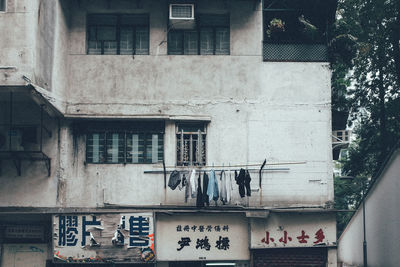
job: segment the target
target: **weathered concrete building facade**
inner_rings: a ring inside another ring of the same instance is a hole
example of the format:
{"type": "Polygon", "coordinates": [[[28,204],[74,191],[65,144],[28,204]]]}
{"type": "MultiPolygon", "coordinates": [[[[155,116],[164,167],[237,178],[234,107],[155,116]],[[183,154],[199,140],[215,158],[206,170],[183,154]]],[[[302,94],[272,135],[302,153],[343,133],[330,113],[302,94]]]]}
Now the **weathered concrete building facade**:
{"type": "Polygon", "coordinates": [[[331,144],[330,70],[327,60],[326,31],[335,11],[335,1],[199,0],[195,1],[139,0],[0,0],[0,156],[1,160],[0,193],[0,222],[1,266],[45,266],[63,266],[69,262],[121,264],[155,264],[159,266],[197,266],[214,265],[258,266],[285,260],[294,266],[309,264],[336,266],[336,242],[335,215],[332,211],[333,191],[331,144]],[[210,197],[209,186],[204,183],[204,172],[219,186],[217,201],[203,202],[210,197]],[[251,182],[246,178],[247,188],[240,186],[240,168],[248,172],[251,182]],[[187,193],[192,188],[203,193],[187,193]],[[178,188],[170,185],[180,180],[178,188]],[[183,176],[190,182],[185,186],[183,176]]]}

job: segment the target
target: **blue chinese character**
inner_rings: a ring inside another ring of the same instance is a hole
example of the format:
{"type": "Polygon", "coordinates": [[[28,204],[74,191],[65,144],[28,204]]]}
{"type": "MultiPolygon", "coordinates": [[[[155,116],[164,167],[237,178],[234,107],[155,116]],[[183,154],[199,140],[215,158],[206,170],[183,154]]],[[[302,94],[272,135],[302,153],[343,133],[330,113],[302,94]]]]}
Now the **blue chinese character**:
{"type": "Polygon", "coordinates": [[[66,244],[66,233],[65,216],[60,215],[59,218],[59,228],[58,245],[61,246],[65,246],[66,244]]]}
{"type": "Polygon", "coordinates": [[[130,216],[129,222],[130,226],[129,246],[144,247],[148,246],[149,244],[149,219],[141,216],[136,217],[134,216],[130,216]]]}
{"type": "Polygon", "coordinates": [[[90,236],[90,232],[86,231],[86,227],[87,225],[92,226],[98,225],[99,227],[101,224],[101,222],[100,221],[96,221],[96,216],[93,216],[92,221],[86,221],[86,216],[82,216],[82,238],[81,245],[84,246],[86,245],[86,236],[90,236]]]}
{"type": "Polygon", "coordinates": [[[61,216],[60,214],[59,219],[59,238],[58,245],[61,246],[74,246],[77,244],[78,240],[76,236],[78,233],[77,227],[78,225],[78,220],[77,216],[61,216]]]}

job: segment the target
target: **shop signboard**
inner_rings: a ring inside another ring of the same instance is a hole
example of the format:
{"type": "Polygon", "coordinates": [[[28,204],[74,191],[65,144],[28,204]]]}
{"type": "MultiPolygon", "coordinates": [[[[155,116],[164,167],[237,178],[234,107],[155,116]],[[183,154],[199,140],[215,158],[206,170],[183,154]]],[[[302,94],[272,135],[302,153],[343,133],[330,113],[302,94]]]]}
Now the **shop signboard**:
{"type": "Polygon", "coordinates": [[[158,234],[156,239],[157,251],[157,260],[162,261],[196,261],[201,260],[205,261],[214,260],[249,260],[248,226],[246,217],[242,215],[229,214],[225,213],[222,217],[220,214],[196,214],[184,215],[158,215],[156,225],[158,234]]]}
{"type": "Polygon", "coordinates": [[[154,243],[154,225],[152,213],[140,213],[118,214],[60,214],[53,216],[53,235],[54,261],[59,262],[132,262],[150,262],[155,260],[154,243]]]}
{"type": "Polygon", "coordinates": [[[300,214],[296,213],[272,213],[266,218],[251,218],[251,249],[266,248],[291,247],[311,247],[332,246],[336,246],[336,234],[335,215],[331,213],[319,214],[310,214],[304,213],[300,214]]]}

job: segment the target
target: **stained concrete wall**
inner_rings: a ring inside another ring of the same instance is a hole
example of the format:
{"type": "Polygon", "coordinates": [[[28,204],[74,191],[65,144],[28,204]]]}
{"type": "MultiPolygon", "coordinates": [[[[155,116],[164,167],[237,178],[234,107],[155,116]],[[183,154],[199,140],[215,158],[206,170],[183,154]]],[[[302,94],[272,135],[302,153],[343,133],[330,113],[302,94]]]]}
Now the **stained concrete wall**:
{"type": "MultiPolygon", "coordinates": [[[[400,150],[397,150],[393,155],[380,176],[368,193],[365,202],[365,214],[366,230],[367,252],[368,266],[383,266],[392,267],[399,265],[400,257],[399,253],[400,247],[398,240],[400,240],[400,233],[398,229],[400,218],[400,213],[398,208],[400,201],[399,190],[400,192],[400,181],[399,177],[400,171],[400,150]]],[[[338,261],[344,265],[341,266],[363,266],[363,217],[362,206],[360,206],[341,236],[339,240],[338,253],[338,261]]]]}
{"type": "MultiPolygon", "coordinates": [[[[40,108],[30,96],[28,88],[16,88],[30,82],[43,88],[42,92],[48,93],[47,98],[52,102],[61,103],[65,102],[65,93],[68,85],[67,76],[68,59],[67,54],[69,33],[68,24],[68,1],[40,0],[7,0],[6,11],[0,13],[0,97],[1,109],[0,124],[9,124],[9,92],[14,90],[13,107],[13,124],[34,125],[39,129],[40,119],[40,108]],[[24,80],[23,76],[29,79],[24,80]]],[[[1,160],[0,191],[1,206],[55,206],[57,201],[58,189],[63,184],[58,182],[62,168],[60,168],[60,159],[61,145],[57,119],[50,118],[45,111],[44,120],[44,125],[51,133],[50,137],[45,130],[43,136],[43,152],[51,158],[51,175],[47,177],[47,169],[44,161],[37,161],[23,160],[21,167],[21,176],[18,176],[17,171],[11,158],[1,160]]]]}
{"type": "MultiPolygon", "coordinates": [[[[11,157],[7,159],[2,158],[0,161],[0,200],[1,206],[26,206],[47,207],[56,206],[58,165],[59,154],[58,143],[59,135],[57,121],[50,117],[44,112],[43,115],[43,125],[49,131],[43,130],[43,151],[47,156],[51,158],[51,171],[49,177],[44,161],[31,161],[29,158],[21,161],[21,176],[19,176],[14,162],[11,157]]],[[[13,93],[13,107],[10,111],[10,102],[8,100],[9,93],[0,92],[0,134],[7,136],[9,132],[9,128],[3,126],[9,123],[11,111],[12,116],[13,125],[30,125],[36,127],[37,138],[38,144],[23,148],[25,150],[39,150],[40,130],[40,107],[30,99],[29,95],[25,93],[13,93]]],[[[0,151],[8,150],[8,145],[0,147],[0,151]]]]}
{"type": "MultiPolygon", "coordinates": [[[[330,71],[327,63],[284,63],[262,62],[262,15],[260,2],[240,0],[224,1],[198,1],[198,13],[230,13],[231,54],[227,56],[168,56],[166,47],[167,33],[167,2],[163,0],[141,1],[142,5],[138,7],[135,1],[60,1],[50,8],[55,10],[55,29],[49,29],[49,36],[40,36],[48,30],[42,29],[38,31],[38,43],[48,43],[49,52],[53,54],[52,63],[44,56],[44,70],[38,71],[45,82],[51,67],[51,93],[65,101],[67,117],[86,116],[132,117],[155,116],[165,117],[182,116],[201,116],[212,118],[207,128],[207,165],[261,163],[266,158],[268,162],[303,162],[302,164],[283,166],[291,170],[263,173],[262,190],[258,187],[258,174],[252,173],[253,196],[249,199],[249,205],[281,206],[295,206],[322,205],[333,200],[333,190],[330,139],[330,71]],[[150,55],[136,56],[126,56],[86,55],[86,17],[87,13],[148,13],[150,17],[150,55]]],[[[40,205],[82,206],[87,207],[102,206],[106,203],[135,205],[184,204],[183,191],[164,190],[162,174],[144,174],[144,170],[161,170],[161,164],[119,164],[103,165],[85,164],[85,140],[83,136],[73,137],[71,121],[62,121],[56,129],[59,134],[57,142],[50,142],[57,172],[47,182],[55,191],[40,195],[40,205]]],[[[164,146],[166,164],[172,166],[176,164],[176,149],[175,122],[172,118],[166,122],[164,146]]],[[[17,200],[4,198],[4,205],[31,205],[33,199],[37,199],[40,194],[28,194],[17,200]]],[[[25,182],[32,178],[26,176],[13,183],[15,193],[22,190],[25,182]]],[[[235,190],[233,204],[247,204],[245,199],[240,199],[235,190]]]]}
{"type": "Polygon", "coordinates": [[[34,23],[37,12],[36,13],[37,0],[28,1],[30,0],[21,1],[6,0],[6,12],[0,12],[0,68],[0,85],[18,85],[26,83],[22,78],[22,74],[33,78],[35,55],[35,48],[36,40],[35,35],[36,31],[35,28],[37,23],[34,23]]]}
{"type": "Polygon", "coordinates": [[[6,11],[0,13],[0,47],[2,48],[0,52],[0,86],[6,86],[23,85],[29,82],[33,83],[51,92],[50,97],[55,98],[59,101],[65,101],[65,93],[67,73],[67,55],[69,31],[68,26],[68,1],[40,0],[7,0],[6,11]],[[24,80],[23,77],[29,78],[24,80]]]}
{"type": "MultiPolygon", "coordinates": [[[[110,5],[105,1],[82,1],[71,5],[70,57],[69,82],[67,116],[74,116],[179,116],[183,115],[194,116],[202,115],[211,118],[207,131],[207,161],[209,165],[260,163],[266,158],[268,162],[305,162],[304,164],[285,166],[291,169],[286,172],[264,173],[262,191],[258,187],[258,175],[254,172],[252,181],[253,195],[249,201],[251,205],[281,206],[288,205],[322,205],[333,199],[330,146],[330,71],[327,63],[264,63],[261,56],[262,26],[261,3],[249,1],[198,1],[198,13],[225,12],[230,13],[231,33],[231,54],[227,56],[167,56],[166,43],[162,41],[167,39],[167,2],[163,0],[142,1],[143,5],[139,9],[135,4],[124,1],[110,5]],[[86,15],[90,13],[105,13],[148,13],[150,17],[150,55],[129,56],[86,55],[86,15]]],[[[144,174],[144,170],[160,170],[161,165],[101,165],[85,164],[85,141],[81,136],[77,141],[77,156],[66,183],[66,194],[67,202],[77,206],[84,205],[123,204],[137,205],[166,204],[183,204],[183,192],[163,189],[163,176],[159,174],[144,174]]],[[[175,126],[172,120],[166,127],[165,158],[167,165],[175,165],[175,126]]],[[[243,203],[236,191],[234,203],[243,203]]]]}

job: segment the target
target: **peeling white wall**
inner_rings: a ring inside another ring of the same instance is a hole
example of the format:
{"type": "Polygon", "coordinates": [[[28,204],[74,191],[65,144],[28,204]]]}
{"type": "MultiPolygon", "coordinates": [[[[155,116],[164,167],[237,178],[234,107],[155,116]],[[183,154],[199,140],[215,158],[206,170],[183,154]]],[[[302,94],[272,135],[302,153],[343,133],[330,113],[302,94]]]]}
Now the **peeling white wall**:
{"type": "MultiPolygon", "coordinates": [[[[51,87],[51,91],[67,103],[67,115],[124,116],[160,115],[164,116],[201,115],[212,118],[207,129],[207,163],[218,165],[261,163],[265,158],[269,162],[306,162],[302,164],[276,167],[289,167],[289,171],[263,173],[262,190],[258,190],[258,173],[252,173],[252,185],[253,193],[248,205],[283,206],[296,206],[321,205],[333,200],[333,188],[331,158],[330,72],[328,63],[284,63],[262,62],[262,15],[260,2],[238,0],[226,1],[198,1],[198,12],[228,12],[230,16],[231,56],[168,56],[165,42],[167,31],[167,2],[163,0],[142,1],[143,8],[137,8],[135,2],[119,1],[83,1],[57,1],[56,10],[51,87]],[[150,13],[150,55],[128,56],[86,55],[86,13],[150,13]]],[[[60,139],[47,144],[52,147],[52,163],[58,171],[42,183],[58,187],[52,192],[41,191],[39,205],[55,205],[54,196],[58,194],[57,205],[91,207],[102,206],[106,203],[137,205],[184,204],[183,191],[164,190],[163,174],[143,174],[144,170],[161,170],[160,164],[135,164],[85,165],[85,141],[82,136],[73,141],[70,122],[61,122],[60,139]]],[[[175,165],[175,121],[167,121],[165,137],[165,159],[167,165],[175,165]]],[[[40,195],[29,193],[17,199],[4,197],[4,205],[14,205],[29,206],[40,195]]],[[[24,182],[30,181],[31,177],[21,176],[19,182],[12,183],[14,192],[23,191],[24,182]]],[[[37,37],[33,34],[19,37],[29,43],[37,37]]],[[[246,200],[240,200],[236,191],[233,204],[246,204],[246,200]]],[[[33,58],[27,66],[32,71],[33,58]]],[[[0,196],[6,190],[0,187],[0,196]]],[[[11,59],[4,64],[10,64],[15,61],[11,59]]],[[[15,41],[10,49],[17,47],[15,41]]]]}
{"type": "Polygon", "coordinates": [[[6,12],[0,12],[0,69],[0,85],[20,85],[26,83],[22,78],[22,74],[33,78],[34,69],[36,37],[35,38],[36,26],[35,19],[37,15],[37,0],[24,0],[22,1],[6,0],[6,12]],[[3,68],[5,67],[12,67],[10,68],[3,68]]]}
{"type": "MultiPolygon", "coordinates": [[[[249,1],[230,1],[224,5],[224,1],[198,1],[198,13],[210,11],[229,12],[231,24],[231,56],[167,56],[166,43],[161,41],[166,40],[167,24],[166,0],[143,1],[143,8],[137,9],[135,5],[108,7],[106,2],[100,1],[93,5],[88,0],[71,6],[70,61],[67,115],[114,116],[166,115],[202,115],[211,117],[207,132],[207,161],[209,165],[260,163],[266,158],[268,162],[306,162],[305,164],[286,166],[291,170],[287,172],[263,173],[263,191],[254,191],[249,205],[285,206],[322,205],[333,199],[330,133],[330,71],[327,63],[272,63],[262,62],[261,48],[262,40],[262,19],[261,6],[249,1]],[[86,13],[115,13],[122,12],[150,13],[150,55],[133,56],[86,55],[86,13]]],[[[67,181],[67,202],[77,205],[127,204],[132,205],[183,204],[183,192],[163,189],[163,174],[143,174],[144,170],[160,170],[162,165],[105,165],[83,164],[85,159],[85,140],[81,137],[78,141],[78,157],[67,181]]],[[[176,165],[174,124],[172,121],[166,129],[165,155],[166,165],[176,165]]],[[[258,190],[258,173],[252,173],[252,189],[258,190]]],[[[234,203],[243,204],[246,200],[240,200],[236,191],[234,203]]]]}

